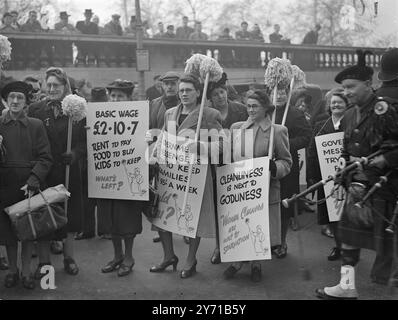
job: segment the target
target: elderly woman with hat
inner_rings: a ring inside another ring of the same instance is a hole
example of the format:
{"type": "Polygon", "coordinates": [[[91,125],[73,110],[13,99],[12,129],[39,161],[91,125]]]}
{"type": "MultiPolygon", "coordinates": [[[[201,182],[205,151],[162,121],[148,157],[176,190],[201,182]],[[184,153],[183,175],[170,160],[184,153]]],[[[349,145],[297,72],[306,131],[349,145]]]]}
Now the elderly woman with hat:
{"type": "MultiPolygon", "coordinates": [[[[289,174],[292,163],[292,158],[289,149],[288,131],[286,127],[275,124],[274,146],[273,155],[268,155],[271,128],[272,124],[270,116],[274,109],[265,90],[256,90],[249,94],[246,105],[249,118],[243,122],[237,122],[231,126],[231,131],[238,130],[238,138],[232,140],[233,161],[239,161],[247,158],[242,157],[243,143],[241,143],[248,132],[253,131],[253,139],[249,140],[253,143],[253,157],[256,158],[270,156],[271,160],[269,165],[271,178],[269,194],[269,218],[271,245],[277,245],[281,243],[280,199],[280,184],[279,180],[289,174]]],[[[252,281],[257,282],[261,280],[261,263],[254,260],[251,264],[251,277],[252,281]]],[[[243,267],[243,262],[237,262],[230,265],[224,272],[224,276],[227,280],[231,278],[243,267]]]]}
{"type": "MultiPolygon", "coordinates": [[[[1,95],[10,108],[5,115],[0,118],[0,245],[6,245],[10,271],[5,278],[5,285],[8,289],[18,284],[20,276],[17,264],[18,239],[11,225],[11,221],[3,209],[24,199],[24,194],[36,192],[45,185],[46,178],[51,168],[52,160],[49,141],[43,124],[40,120],[27,117],[24,109],[29,102],[29,98],[32,87],[24,82],[16,81],[8,84],[3,88],[1,95]]],[[[35,283],[31,274],[30,265],[33,247],[33,242],[22,241],[22,250],[21,254],[22,264],[22,285],[28,289],[35,289],[35,283]]]]}
{"type": "MultiPolygon", "coordinates": [[[[144,202],[140,201],[104,199],[98,199],[99,233],[106,234],[111,234],[114,254],[113,259],[104,266],[101,271],[104,273],[110,273],[117,270],[117,275],[120,277],[126,276],[130,274],[135,263],[132,252],[135,236],[142,232],[142,217],[141,213],[143,208],[144,202]],[[124,243],[124,253],[123,250],[123,241],[124,243]]],[[[108,85],[107,89],[109,93],[109,101],[113,102],[126,101],[132,101],[132,97],[134,86],[131,81],[116,80],[108,85]]]]}
{"type": "MultiPolygon", "coordinates": [[[[65,183],[65,174],[66,164],[70,165],[70,182],[69,189],[71,196],[68,202],[68,209],[67,213],[68,221],[67,227],[62,232],[58,232],[54,237],[56,240],[65,239],[64,244],[64,268],[65,272],[71,275],[77,275],[79,271],[78,267],[74,259],[74,234],[81,231],[81,225],[83,205],[82,190],[82,182],[80,160],[85,158],[86,150],[86,138],[85,119],[77,123],[73,123],[72,138],[72,148],[71,153],[66,153],[67,145],[68,123],[68,117],[62,113],[61,103],[65,96],[71,94],[71,89],[69,79],[65,71],[60,68],[51,67],[47,69],[45,77],[48,97],[44,100],[33,104],[29,107],[28,115],[43,121],[50,141],[52,155],[54,159],[53,167],[47,178],[48,185],[53,186],[65,183]]],[[[35,277],[41,278],[40,269],[42,266],[51,264],[50,259],[49,241],[46,246],[39,249],[39,265],[35,277]]]]}
{"type": "MultiPolygon", "coordinates": [[[[233,124],[237,122],[246,121],[248,117],[246,107],[238,102],[232,101],[229,99],[227,86],[226,85],[227,78],[227,74],[223,72],[222,78],[217,82],[210,82],[207,93],[207,97],[211,103],[211,107],[219,111],[221,115],[222,125],[223,129],[229,129],[233,124]]],[[[217,235],[216,247],[210,260],[212,264],[217,264],[221,263],[219,246],[218,233],[217,235]]],[[[214,181],[214,190],[216,190],[215,179],[214,181]]],[[[216,218],[216,222],[218,221],[216,218]]]]}

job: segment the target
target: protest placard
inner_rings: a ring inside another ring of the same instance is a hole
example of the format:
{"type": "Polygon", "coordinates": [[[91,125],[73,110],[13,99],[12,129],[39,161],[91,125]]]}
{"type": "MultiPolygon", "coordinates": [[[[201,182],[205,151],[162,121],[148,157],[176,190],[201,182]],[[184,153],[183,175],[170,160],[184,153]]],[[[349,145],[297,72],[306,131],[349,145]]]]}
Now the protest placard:
{"type": "Polygon", "coordinates": [[[269,220],[269,157],[265,157],[241,161],[228,165],[217,168],[217,197],[218,219],[221,262],[246,261],[271,259],[269,220]]]}
{"type": "Polygon", "coordinates": [[[149,176],[149,168],[145,158],[145,154],[147,147],[145,136],[149,126],[149,107],[147,101],[125,101],[117,102],[88,103],[87,124],[89,128],[87,132],[88,178],[88,193],[90,198],[97,198],[131,200],[140,200],[144,201],[149,199],[148,184],[149,176]]]}
{"type": "Polygon", "coordinates": [[[187,140],[176,139],[177,137],[166,134],[162,136],[161,144],[158,149],[160,153],[158,156],[159,162],[159,174],[158,193],[160,197],[157,217],[151,221],[156,226],[165,230],[188,237],[195,238],[197,229],[206,179],[208,165],[189,165],[190,154],[187,140]],[[187,206],[183,208],[184,197],[187,186],[188,175],[190,167],[192,170],[191,182],[188,191],[187,206]]]}
{"type": "MultiPolygon", "coordinates": [[[[317,136],[315,138],[322,179],[324,180],[331,176],[333,176],[338,169],[338,165],[343,146],[344,134],[343,132],[335,133],[317,136]]],[[[332,192],[334,186],[332,181],[325,185],[324,186],[324,191],[327,198],[326,202],[329,219],[332,222],[341,220],[340,219],[344,203],[344,201],[340,201],[333,197],[328,197],[332,192]]]]}

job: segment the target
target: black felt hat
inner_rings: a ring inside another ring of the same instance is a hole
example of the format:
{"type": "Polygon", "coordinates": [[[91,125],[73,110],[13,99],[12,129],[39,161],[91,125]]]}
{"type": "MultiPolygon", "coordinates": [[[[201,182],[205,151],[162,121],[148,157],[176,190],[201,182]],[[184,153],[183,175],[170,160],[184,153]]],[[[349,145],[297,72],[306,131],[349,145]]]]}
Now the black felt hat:
{"type": "Polygon", "coordinates": [[[107,102],[108,100],[107,91],[106,93],[106,88],[102,87],[96,87],[91,89],[91,101],[94,102],[107,102]]]}
{"type": "Polygon", "coordinates": [[[92,9],[85,9],[84,15],[91,15],[92,17],[93,14],[92,9]]]}
{"type": "Polygon", "coordinates": [[[398,79],[398,48],[392,48],[383,54],[381,60],[381,69],[379,73],[378,74],[378,79],[382,81],[391,81],[397,79],[398,79]]]}
{"type": "Polygon", "coordinates": [[[8,96],[10,92],[20,92],[24,94],[27,100],[29,99],[30,94],[32,90],[32,86],[24,82],[20,81],[15,81],[7,84],[3,87],[1,91],[1,95],[4,100],[7,100],[8,96]]]}
{"type": "Polygon", "coordinates": [[[358,61],[356,65],[347,67],[342,71],[335,77],[335,82],[341,84],[344,80],[348,79],[352,79],[364,81],[372,79],[374,72],[373,68],[366,65],[366,54],[372,54],[372,52],[370,51],[357,50],[356,52],[358,56],[358,61]]]}

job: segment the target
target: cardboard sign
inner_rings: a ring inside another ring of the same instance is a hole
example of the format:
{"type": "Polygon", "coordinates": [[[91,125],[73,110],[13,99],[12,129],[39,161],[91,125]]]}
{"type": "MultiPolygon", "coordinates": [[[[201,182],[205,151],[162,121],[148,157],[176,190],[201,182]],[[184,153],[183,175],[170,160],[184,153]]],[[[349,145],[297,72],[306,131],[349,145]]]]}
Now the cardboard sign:
{"type": "MultiPolygon", "coordinates": [[[[343,147],[344,134],[342,131],[337,133],[328,134],[326,135],[316,136],[315,139],[320,167],[322,178],[324,180],[328,178],[329,176],[333,176],[338,169],[339,158],[340,158],[343,147]]],[[[329,197],[326,201],[329,219],[332,222],[340,220],[341,214],[343,209],[344,201],[340,201],[333,197],[329,197]]],[[[326,198],[331,194],[334,186],[332,181],[325,185],[324,186],[324,190],[326,198]]]]}
{"type": "Polygon", "coordinates": [[[166,134],[162,136],[161,145],[158,149],[160,153],[158,156],[160,165],[159,175],[158,192],[160,199],[158,213],[157,217],[151,222],[158,227],[165,230],[181,235],[195,238],[200,214],[208,167],[208,165],[189,165],[189,161],[182,161],[190,159],[189,149],[181,146],[177,139],[173,138],[166,134]],[[184,210],[183,206],[184,198],[188,180],[188,173],[191,168],[192,174],[188,192],[187,204],[184,210]]]}
{"type": "Polygon", "coordinates": [[[149,175],[149,167],[145,158],[145,154],[147,147],[145,136],[149,126],[149,106],[147,101],[126,101],[120,102],[88,103],[87,124],[89,128],[87,132],[88,174],[88,193],[90,198],[96,198],[130,200],[140,200],[144,201],[149,199],[148,185],[149,175]]]}
{"type": "Polygon", "coordinates": [[[264,157],[240,161],[229,165],[217,168],[217,203],[220,246],[221,258],[222,262],[245,261],[260,260],[271,259],[269,220],[269,157],[264,157]]]}

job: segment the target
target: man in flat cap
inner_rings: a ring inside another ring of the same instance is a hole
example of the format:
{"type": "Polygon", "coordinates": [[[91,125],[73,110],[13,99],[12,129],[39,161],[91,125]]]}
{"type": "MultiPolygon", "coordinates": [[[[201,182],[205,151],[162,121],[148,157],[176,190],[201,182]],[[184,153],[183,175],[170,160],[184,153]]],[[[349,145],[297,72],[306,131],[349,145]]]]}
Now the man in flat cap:
{"type": "Polygon", "coordinates": [[[112,16],[112,20],[106,24],[105,25],[104,27],[107,32],[108,33],[114,35],[122,36],[123,35],[123,31],[120,22],[120,15],[118,14],[113,14],[112,16]]]}
{"type": "Polygon", "coordinates": [[[162,129],[164,122],[164,115],[167,110],[174,107],[178,105],[179,101],[178,94],[178,81],[180,77],[178,73],[170,71],[161,76],[160,79],[163,91],[163,95],[151,101],[149,107],[150,118],[149,127],[151,129],[155,128],[162,129]]]}
{"type": "MultiPolygon", "coordinates": [[[[340,160],[341,168],[345,164],[355,162],[376,152],[381,153],[369,159],[369,161],[344,174],[339,182],[346,190],[346,199],[338,230],[342,242],[341,253],[341,281],[335,286],[316,290],[317,297],[324,299],[358,299],[358,294],[355,284],[355,267],[360,257],[360,248],[375,250],[377,254],[388,255],[393,255],[394,242],[398,240],[387,228],[392,221],[393,214],[398,194],[398,176],[396,172],[398,164],[398,105],[393,99],[377,97],[372,88],[373,69],[366,65],[366,54],[371,53],[358,50],[358,64],[345,69],[336,76],[335,81],[342,85],[345,94],[351,106],[346,112],[342,122],[344,130],[344,142],[342,156],[340,160]],[[380,181],[380,177],[388,174],[388,179],[376,192],[370,191],[371,187],[380,181]],[[369,198],[362,204],[361,202],[369,192],[369,198]]],[[[394,279],[392,274],[390,280],[394,279]]]]}
{"type": "Polygon", "coordinates": [[[146,99],[150,101],[151,101],[163,95],[162,83],[160,79],[161,77],[161,75],[155,75],[153,79],[154,80],[154,84],[146,90],[146,99]]]}

